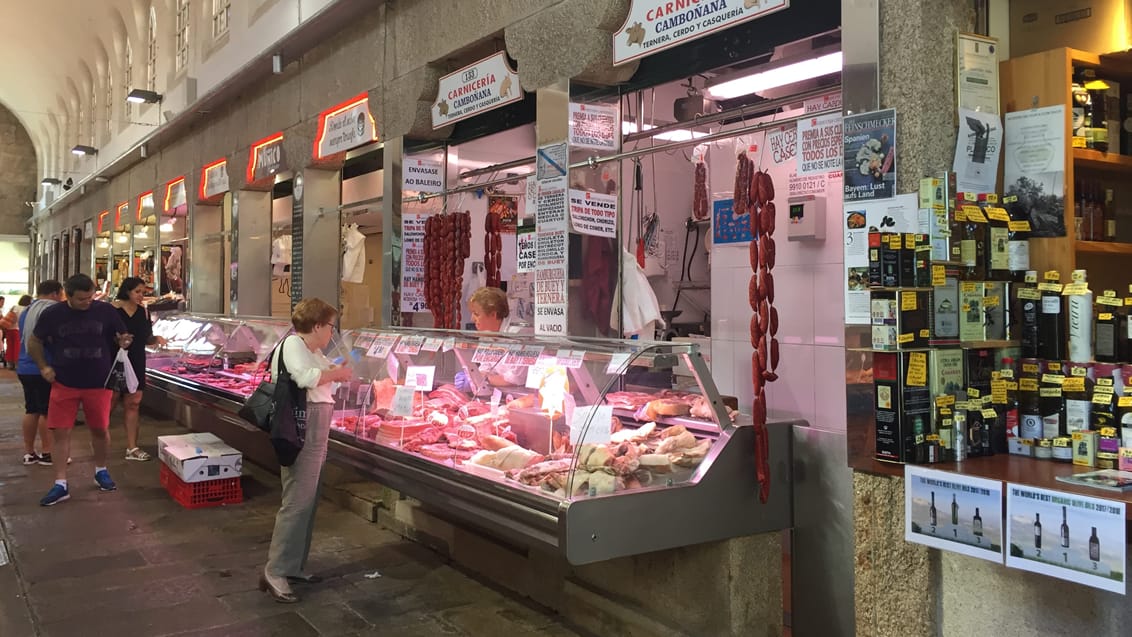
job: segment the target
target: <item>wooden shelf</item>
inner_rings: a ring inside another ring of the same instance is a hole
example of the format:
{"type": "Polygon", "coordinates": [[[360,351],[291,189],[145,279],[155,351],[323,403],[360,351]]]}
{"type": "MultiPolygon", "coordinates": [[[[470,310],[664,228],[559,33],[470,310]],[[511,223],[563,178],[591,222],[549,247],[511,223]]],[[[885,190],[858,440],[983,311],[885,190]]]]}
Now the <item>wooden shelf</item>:
{"type": "Polygon", "coordinates": [[[1132,243],[1093,241],[1075,241],[1075,249],[1077,253],[1096,254],[1127,255],[1132,256],[1132,243]]]}
{"type": "Polygon", "coordinates": [[[1115,153],[1102,153],[1096,150],[1072,148],[1075,167],[1115,171],[1127,171],[1132,172],[1132,156],[1115,153]]]}

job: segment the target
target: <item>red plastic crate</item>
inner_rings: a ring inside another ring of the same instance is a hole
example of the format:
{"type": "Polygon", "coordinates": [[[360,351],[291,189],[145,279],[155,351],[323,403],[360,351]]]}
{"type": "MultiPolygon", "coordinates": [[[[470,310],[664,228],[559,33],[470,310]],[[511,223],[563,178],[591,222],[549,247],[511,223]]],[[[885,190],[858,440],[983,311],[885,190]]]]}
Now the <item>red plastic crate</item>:
{"type": "Polygon", "coordinates": [[[240,477],[224,478],[192,483],[184,483],[165,463],[160,463],[160,482],[174,500],[187,509],[196,509],[229,504],[237,504],[242,503],[243,497],[240,477]]]}

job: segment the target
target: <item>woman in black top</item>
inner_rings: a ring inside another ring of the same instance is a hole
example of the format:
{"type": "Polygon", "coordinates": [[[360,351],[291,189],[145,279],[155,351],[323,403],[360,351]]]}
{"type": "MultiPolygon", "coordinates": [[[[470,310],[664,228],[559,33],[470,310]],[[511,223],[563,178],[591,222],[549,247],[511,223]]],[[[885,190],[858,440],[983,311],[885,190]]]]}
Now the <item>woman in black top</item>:
{"type": "Polygon", "coordinates": [[[138,381],[137,391],[122,395],[127,442],[125,458],[129,460],[146,461],[151,459],[151,455],[138,447],[139,409],[145,385],[146,354],[145,349],[147,345],[163,345],[167,342],[163,337],[155,336],[152,331],[152,324],[145,308],[142,304],[146,289],[146,283],[139,277],[127,277],[121,284],[114,303],[133,339],[128,351],[129,360],[138,381]]]}

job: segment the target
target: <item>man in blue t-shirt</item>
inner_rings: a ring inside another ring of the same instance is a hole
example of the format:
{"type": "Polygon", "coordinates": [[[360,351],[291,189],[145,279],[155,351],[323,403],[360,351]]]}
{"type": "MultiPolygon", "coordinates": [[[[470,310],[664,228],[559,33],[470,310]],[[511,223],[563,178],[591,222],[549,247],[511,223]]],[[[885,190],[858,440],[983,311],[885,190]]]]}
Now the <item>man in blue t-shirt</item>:
{"type": "Polygon", "coordinates": [[[52,384],[46,425],[54,434],[55,455],[62,459],[55,467],[56,480],[50,491],[39,503],[43,506],[51,506],[69,498],[66,462],[62,460],[69,457],[72,431],[79,405],[83,408],[94,452],[96,485],[104,492],[117,489],[106,468],[109,434],[108,430],[112,391],[105,388],[119,348],[128,348],[132,339],[118,313],[109,303],[94,300],[95,284],[87,275],[77,274],[67,279],[64,285],[67,301],[50,306],[42,312],[28,340],[27,350],[45,380],[52,384]]]}
{"type": "Polygon", "coordinates": [[[63,299],[63,285],[57,281],[49,280],[38,284],[36,290],[37,297],[19,317],[18,325],[21,337],[20,347],[16,370],[18,378],[23,388],[25,403],[25,414],[22,421],[22,431],[25,448],[23,459],[24,465],[37,464],[50,466],[52,462],[52,436],[46,425],[51,386],[41,375],[38,367],[28,354],[26,349],[28,338],[34,329],[40,315],[45,309],[63,299]],[[37,454],[35,450],[35,439],[38,431],[41,442],[41,452],[37,454]]]}

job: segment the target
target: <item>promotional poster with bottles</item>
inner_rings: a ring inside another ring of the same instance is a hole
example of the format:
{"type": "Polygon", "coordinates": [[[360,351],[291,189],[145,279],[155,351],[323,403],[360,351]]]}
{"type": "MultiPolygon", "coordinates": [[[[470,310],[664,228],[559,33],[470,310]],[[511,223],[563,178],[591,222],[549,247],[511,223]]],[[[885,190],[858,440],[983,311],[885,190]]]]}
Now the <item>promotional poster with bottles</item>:
{"type": "Polygon", "coordinates": [[[1003,561],[1002,538],[1002,482],[976,478],[905,465],[905,540],[1000,563],[1003,561]]]}
{"type": "Polygon", "coordinates": [[[1126,550],[1125,535],[1125,504],[1121,502],[1007,483],[1007,566],[1043,574],[1113,592],[1125,594],[1125,581],[1126,550]]]}

